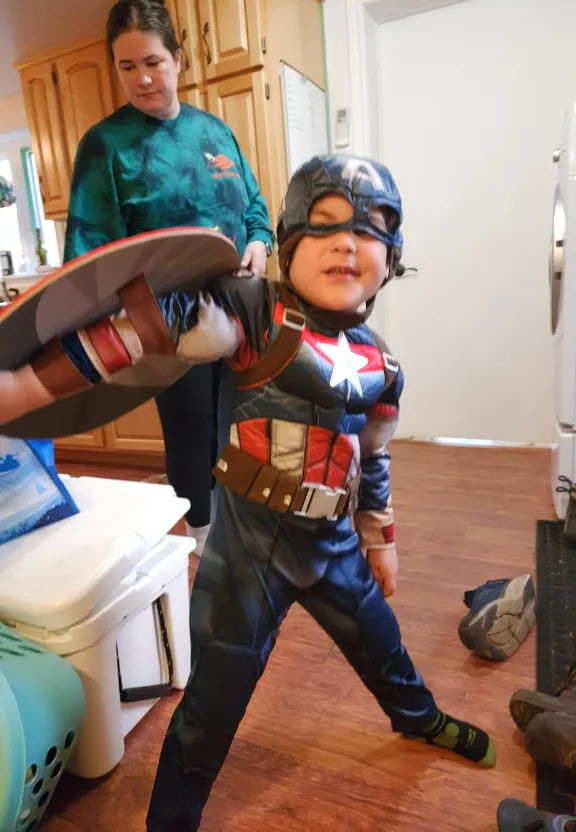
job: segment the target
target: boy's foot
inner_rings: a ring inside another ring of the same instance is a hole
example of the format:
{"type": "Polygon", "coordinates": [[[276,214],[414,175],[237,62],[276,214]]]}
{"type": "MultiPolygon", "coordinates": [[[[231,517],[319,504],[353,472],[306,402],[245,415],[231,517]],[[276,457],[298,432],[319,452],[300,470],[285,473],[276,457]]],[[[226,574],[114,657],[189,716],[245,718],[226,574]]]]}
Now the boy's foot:
{"type": "Polygon", "coordinates": [[[482,658],[498,661],[502,661],[513,655],[527,636],[535,622],[535,591],[532,578],[529,574],[517,578],[489,581],[480,587],[465,593],[464,602],[469,608],[469,612],[460,623],[458,631],[460,639],[466,647],[482,658]]]}
{"type": "Polygon", "coordinates": [[[545,763],[556,768],[569,770],[572,774],[576,773],[576,717],[560,713],[542,713],[534,718],[527,727],[524,737],[527,751],[534,760],[545,763]]]}
{"type": "Polygon", "coordinates": [[[554,695],[549,695],[533,690],[518,689],[512,696],[510,702],[510,712],[516,724],[522,731],[526,730],[532,719],[543,713],[563,713],[576,716],[576,663],[569,668],[566,681],[560,686],[554,695]]]}
{"type": "Polygon", "coordinates": [[[507,799],[501,802],[498,808],[497,818],[499,832],[576,832],[576,817],[559,815],[547,819],[543,813],[516,800],[507,799]]]}
{"type": "Polygon", "coordinates": [[[405,734],[407,738],[416,740],[447,749],[476,763],[483,767],[488,768],[494,767],[496,763],[496,749],[489,737],[485,732],[473,725],[456,719],[440,711],[438,716],[428,728],[416,734],[405,734]]]}

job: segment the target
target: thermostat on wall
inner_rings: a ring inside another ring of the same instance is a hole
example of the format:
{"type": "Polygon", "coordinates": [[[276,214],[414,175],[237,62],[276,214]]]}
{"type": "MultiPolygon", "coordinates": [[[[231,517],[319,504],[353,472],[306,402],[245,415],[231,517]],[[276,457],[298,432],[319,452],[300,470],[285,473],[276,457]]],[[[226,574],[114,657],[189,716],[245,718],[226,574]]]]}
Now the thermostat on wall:
{"type": "Polygon", "coordinates": [[[349,108],[340,108],[336,110],[336,118],[334,142],[335,147],[345,147],[349,145],[349,108]]]}

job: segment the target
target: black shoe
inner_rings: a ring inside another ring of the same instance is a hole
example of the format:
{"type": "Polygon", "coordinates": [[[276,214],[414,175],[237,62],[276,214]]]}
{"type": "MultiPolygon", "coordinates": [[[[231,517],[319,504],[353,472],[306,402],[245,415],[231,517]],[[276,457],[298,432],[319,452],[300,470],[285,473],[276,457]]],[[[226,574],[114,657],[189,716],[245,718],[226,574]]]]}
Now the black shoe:
{"type": "Polygon", "coordinates": [[[535,623],[535,591],[532,578],[529,574],[517,578],[489,581],[480,587],[465,593],[464,600],[470,611],[460,623],[458,631],[462,643],[480,657],[496,661],[503,661],[513,655],[525,639],[535,623]]]}
{"type": "Polygon", "coordinates": [[[536,809],[530,807],[519,801],[508,799],[503,801],[498,808],[497,818],[499,832],[574,832],[576,828],[576,817],[563,815],[557,815],[547,819],[545,815],[536,809]]]}

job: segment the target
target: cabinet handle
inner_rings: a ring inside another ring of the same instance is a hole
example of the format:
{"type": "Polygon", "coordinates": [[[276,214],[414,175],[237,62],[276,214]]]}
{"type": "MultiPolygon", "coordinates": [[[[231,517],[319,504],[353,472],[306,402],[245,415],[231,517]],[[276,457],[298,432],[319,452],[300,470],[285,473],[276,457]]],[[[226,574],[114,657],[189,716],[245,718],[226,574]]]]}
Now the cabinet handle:
{"type": "Polygon", "coordinates": [[[186,28],[182,30],[180,47],[182,51],[184,59],[184,72],[188,72],[191,66],[191,62],[184,44],[188,37],[188,33],[186,28]]]}
{"type": "Polygon", "coordinates": [[[203,29],[203,35],[202,35],[206,49],[206,64],[209,65],[212,63],[212,57],[210,47],[208,42],[207,37],[209,33],[209,22],[205,22],[203,29]]]}

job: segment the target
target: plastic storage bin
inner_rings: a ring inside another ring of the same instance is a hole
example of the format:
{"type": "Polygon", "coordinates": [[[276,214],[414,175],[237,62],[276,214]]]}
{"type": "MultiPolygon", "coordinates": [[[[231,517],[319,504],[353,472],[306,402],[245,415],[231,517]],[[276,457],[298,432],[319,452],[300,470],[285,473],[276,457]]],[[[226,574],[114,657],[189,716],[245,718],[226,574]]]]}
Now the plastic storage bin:
{"type": "Polygon", "coordinates": [[[0,619],[33,643],[62,657],[78,672],[86,693],[86,713],[68,767],[69,772],[85,778],[98,778],[117,766],[124,753],[124,738],[163,694],[185,686],[190,670],[188,557],[195,544],[194,539],[166,534],[190,507],[188,501],[177,498],[170,486],[93,478],[64,479],[81,512],[76,516],[0,547],[0,619]]]}
{"type": "Polygon", "coordinates": [[[85,710],[85,699],[83,687],[77,673],[66,661],[34,644],[0,623],[0,832],[28,832],[36,827],[44,814],[70,757],[85,710]]]}

